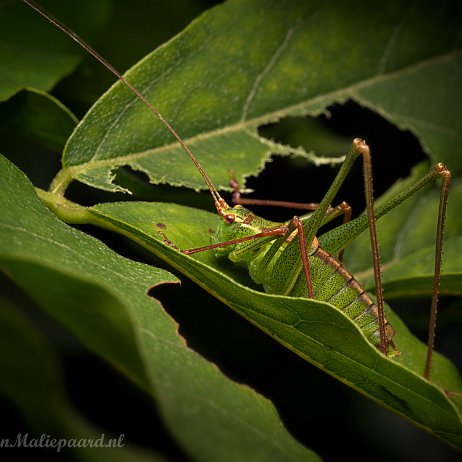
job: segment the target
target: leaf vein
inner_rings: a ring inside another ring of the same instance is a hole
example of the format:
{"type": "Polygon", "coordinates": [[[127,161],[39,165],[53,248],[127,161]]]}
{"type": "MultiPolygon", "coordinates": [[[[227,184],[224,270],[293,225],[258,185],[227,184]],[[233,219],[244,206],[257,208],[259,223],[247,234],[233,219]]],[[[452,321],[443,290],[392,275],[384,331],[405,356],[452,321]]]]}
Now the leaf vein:
{"type": "Polygon", "coordinates": [[[281,55],[288,46],[293,35],[297,27],[291,27],[287,32],[282,42],[276,50],[268,61],[266,65],[260,73],[255,79],[252,87],[244,103],[241,118],[241,122],[245,121],[247,117],[249,108],[255,96],[262,81],[268,74],[275,64],[281,55]]]}
{"type": "MultiPolygon", "coordinates": [[[[322,104],[327,105],[335,101],[345,100],[349,98],[360,97],[358,92],[371,86],[404,76],[425,68],[453,60],[457,57],[462,56],[462,52],[458,50],[422,61],[402,69],[386,74],[376,75],[341,89],[319,95],[301,102],[290,105],[278,110],[248,119],[238,121],[208,132],[189,137],[185,142],[190,145],[200,141],[252,129],[270,121],[276,121],[295,113],[308,114],[311,107],[317,107],[322,104]]],[[[103,160],[87,162],[67,168],[72,172],[74,179],[81,172],[104,166],[117,166],[129,164],[135,160],[150,156],[156,153],[164,152],[177,147],[177,143],[173,142],[162,146],[103,160]]],[[[436,130],[444,130],[444,128],[437,126],[432,126],[436,130]]],[[[451,131],[452,136],[457,135],[457,131],[451,131]]],[[[417,121],[423,125],[427,122],[417,121]]],[[[409,116],[407,120],[412,120],[409,116]]]]}
{"type": "Polygon", "coordinates": [[[411,15],[414,9],[413,5],[411,5],[406,14],[401,16],[401,21],[399,21],[392,31],[388,40],[385,46],[381,57],[379,63],[377,70],[377,75],[381,75],[384,71],[389,58],[393,49],[395,48],[398,38],[411,15]]]}

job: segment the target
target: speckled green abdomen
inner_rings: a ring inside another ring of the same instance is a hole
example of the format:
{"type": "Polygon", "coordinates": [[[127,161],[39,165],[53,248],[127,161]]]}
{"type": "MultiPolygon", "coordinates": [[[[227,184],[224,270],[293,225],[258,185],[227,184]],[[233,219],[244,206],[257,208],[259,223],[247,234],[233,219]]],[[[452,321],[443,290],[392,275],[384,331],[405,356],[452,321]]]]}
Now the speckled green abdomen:
{"type": "MultiPolygon", "coordinates": [[[[256,239],[218,249],[216,253],[220,256],[226,255],[233,262],[243,264],[248,268],[250,275],[255,282],[263,285],[265,292],[300,297],[308,297],[308,289],[300,254],[297,232],[293,231],[289,236],[256,239]]],[[[327,302],[343,312],[358,325],[370,342],[378,347],[380,343],[378,308],[371,298],[342,264],[319,246],[316,239],[309,251],[309,262],[314,299],[327,302]]],[[[243,207],[233,208],[238,218],[234,226],[219,226],[212,242],[222,242],[240,237],[255,235],[263,230],[279,227],[281,223],[270,222],[254,215],[243,207]]],[[[387,344],[393,347],[387,352],[388,356],[394,356],[400,353],[395,348],[392,340],[394,330],[385,319],[385,328],[387,344]]]]}

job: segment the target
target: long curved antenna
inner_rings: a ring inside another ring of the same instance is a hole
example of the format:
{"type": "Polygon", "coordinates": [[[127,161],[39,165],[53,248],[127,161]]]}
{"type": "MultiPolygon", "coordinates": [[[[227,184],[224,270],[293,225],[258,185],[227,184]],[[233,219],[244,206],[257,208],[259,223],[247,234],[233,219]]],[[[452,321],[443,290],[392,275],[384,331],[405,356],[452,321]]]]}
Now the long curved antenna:
{"type": "Polygon", "coordinates": [[[210,191],[214,200],[218,213],[224,217],[229,206],[221,197],[208,176],[195,156],[183,140],[163,116],[136,87],[135,87],[112,65],[85,41],[81,38],[70,28],[64,24],[47,11],[41,6],[30,0],[22,0],[29,6],[62,31],[76,42],[89,53],[112,73],[130,89],[164,125],[182,147],[194,163],[202,176],[210,191]]]}

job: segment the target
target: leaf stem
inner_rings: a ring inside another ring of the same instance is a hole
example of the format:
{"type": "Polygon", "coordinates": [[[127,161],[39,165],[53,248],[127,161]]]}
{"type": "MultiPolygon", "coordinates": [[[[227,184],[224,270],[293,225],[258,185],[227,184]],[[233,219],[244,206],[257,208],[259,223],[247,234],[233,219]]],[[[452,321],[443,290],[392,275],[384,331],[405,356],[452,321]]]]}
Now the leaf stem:
{"type": "Polygon", "coordinates": [[[70,183],[72,182],[73,178],[70,168],[62,168],[56,175],[52,181],[49,188],[49,192],[52,194],[63,197],[66,190],[70,183]]]}
{"type": "Polygon", "coordinates": [[[59,219],[68,224],[90,224],[114,232],[125,235],[131,239],[137,241],[132,234],[125,232],[119,227],[114,225],[108,221],[100,218],[97,214],[92,213],[92,207],[83,206],[67,199],[59,193],[55,193],[38,188],[35,189],[39,197],[44,203],[59,219]]]}
{"type": "Polygon", "coordinates": [[[40,198],[50,210],[56,214],[63,222],[70,224],[88,224],[90,221],[90,214],[87,207],[82,206],[67,199],[61,194],[57,192],[46,191],[36,187],[36,192],[40,198]]]}

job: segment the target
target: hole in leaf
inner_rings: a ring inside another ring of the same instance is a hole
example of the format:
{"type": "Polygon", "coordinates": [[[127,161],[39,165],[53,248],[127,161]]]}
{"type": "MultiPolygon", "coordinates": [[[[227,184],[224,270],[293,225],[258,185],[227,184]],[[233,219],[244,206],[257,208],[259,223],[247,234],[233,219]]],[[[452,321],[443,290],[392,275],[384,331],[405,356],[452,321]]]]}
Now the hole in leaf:
{"type": "MultiPolygon", "coordinates": [[[[328,108],[329,117],[323,115],[317,118],[287,118],[278,123],[261,127],[259,131],[262,136],[294,147],[303,146],[306,151],[320,149],[320,155],[338,156],[344,154],[355,137],[365,138],[371,149],[374,179],[374,194],[376,198],[385,192],[397,179],[407,177],[412,167],[426,157],[417,139],[408,131],[402,131],[375,113],[351,101],[343,105],[335,105],[328,108]],[[332,132],[333,141],[329,144],[325,144],[329,137],[332,132]]],[[[317,167],[301,158],[293,158],[274,156],[272,162],[267,163],[264,171],[256,178],[249,178],[246,186],[254,190],[250,197],[301,202],[320,202],[336,175],[338,168],[326,165],[317,167]]],[[[346,200],[353,208],[353,215],[357,216],[365,207],[362,164],[358,159],[337,196],[336,204],[346,200]]],[[[271,210],[271,219],[285,220],[301,212],[284,210],[271,210]]],[[[261,215],[260,209],[255,211],[261,215]]]]}

